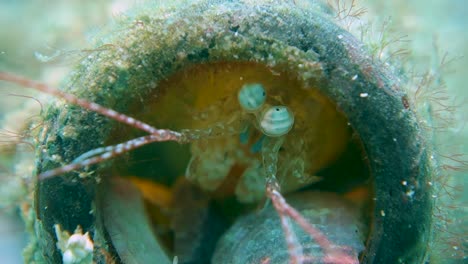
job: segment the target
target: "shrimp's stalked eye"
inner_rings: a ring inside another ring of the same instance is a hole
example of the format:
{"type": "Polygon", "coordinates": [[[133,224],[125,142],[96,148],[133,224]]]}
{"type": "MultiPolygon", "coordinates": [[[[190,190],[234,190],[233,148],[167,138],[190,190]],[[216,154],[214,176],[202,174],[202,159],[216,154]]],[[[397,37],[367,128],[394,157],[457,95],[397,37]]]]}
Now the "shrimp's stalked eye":
{"type": "Polygon", "coordinates": [[[247,84],[243,86],[240,90],[238,94],[238,99],[240,104],[243,109],[249,112],[253,112],[258,110],[262,107],[266,100],[266,93],[264,88],[261,84],[255,83],[253,84],[247,84]]]}
{"type": "Polygon", "coordinates": [[[273,106],[263,111],[258,120],[260,128],[265,135],[272,137],[277,137],[282,136],[288,133],[292,128],[294,124],[294,116],[292,112],[288,107],[284,106],[273,106]]]}

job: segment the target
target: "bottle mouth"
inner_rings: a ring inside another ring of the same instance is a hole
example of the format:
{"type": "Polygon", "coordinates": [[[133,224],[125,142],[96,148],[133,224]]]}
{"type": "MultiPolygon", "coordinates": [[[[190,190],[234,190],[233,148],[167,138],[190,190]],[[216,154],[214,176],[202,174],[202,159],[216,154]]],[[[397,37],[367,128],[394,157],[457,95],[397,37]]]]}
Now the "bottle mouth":
{"type": "MultiPolygon", "coordinates": [[[[187,179],[191,187],[185,193],[200,192],[200,208],[212,208],[214,213],[226,224],[220,234],[244,215],[255,212],[264,202],[265,177],[257,177],[262,171],[261,147],[272,134],[264,134],[266,125],[259,125],[265,114],[248,112],[243,114],[238,103],[238,92],[244,84],[255,83],[264,85],[267,96],[264,106],[285,106],[294,114],[294,124],[284,137],[283,145],[278,150],[278,179],[285,194],[299,194],[308,191],[333,193],[355,204],[362,228],[360,241],[366,248],[358,254],[361,263],[416,263],[424,258],[429,236],[431,216],[430,187],[425,184],[433,172],[424,135],[395,76],[383,65],[372,60],[361,43],[334,23],[331,16],[323,10],[306,10],[285,3],[277,6],[248,4],[226,1],[209,7],[202,4],[169,11],[167,24],[146,14],[125,26],[125,34],[114,37],[112,45],[108,45],[83,61],[72,79],[72,92],[77,96],[107,106],[158,127],[175,130],[189,129],[193,139],[189,144],[157,143],[135,150],[121,158],[91,168],[102,181],[98,183],[93,179],[57,177],[38,183],[36,205],[41,233],[54,234],[53,225],[60,224],[66,230],[74,230],[78,224],[86,231],[92,231],[96,244],[105,245],[104,251],[119,258],[139,256],[153,258],[138,240],[159,246],[158,257],[167,262],[177,254],[175,224],[169,212],[181,210],[184,217],[190,201],[178,202],[182,188],[178,179],[187,179]],[[107,182],[116,177],[131,177],[140,190],[135,189],[129,184],[120,184],[117,189],[107,182]],[[146,207],[138,206],[144,197],[146,207]],[[110,193],[111,200],[100,194],[110,193]],[[145,192],[161,195],[153,197],[145,192]],[[279,21],[273,28],[272,21],[279,21]]],[[[139,136],[133,129],[80,109],[59,107],[50,108],[46,118],[50,136],[43,137],[38,171],[42,172],[66,161],[71,161],[87,151],[107,144],[111,145],[139,136]],[[73,128],[75,133],[63,133],[62,125],[73,128]]],[[[44,246],[45,255],[60,256],[54,246],[44,246]]],[[[176,226],[186,228],[194,217],[181,218],[189,222],[176,226]]],[[[212,245],[208,258],[215,252],[217,238],[212,245]]]]}

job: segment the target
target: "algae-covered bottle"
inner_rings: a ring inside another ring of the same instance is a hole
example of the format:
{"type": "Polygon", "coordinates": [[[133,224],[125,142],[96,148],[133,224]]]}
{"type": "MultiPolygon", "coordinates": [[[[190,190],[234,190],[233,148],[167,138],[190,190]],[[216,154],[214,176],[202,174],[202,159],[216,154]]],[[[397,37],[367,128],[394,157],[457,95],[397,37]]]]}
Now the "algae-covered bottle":
{"type": "MultiPolygon", "coordinates": [[[[107,29],[96,49],[78,63],[68,78],[62,93],[31,85],[79,106],[57,103],[46,106],[41,132],[37,132],[36,185],[33,211],[30,220],[35,232],[26,259],[54,263],[144,263],[210,263],[425,263],[431,234],[433,209],[431,181],[436,169],[430,140],[405,92],[403,80],[383,62],[373,57],[368,47],[339,25],[334,9],[318,1],[243,1],[199,0],[150,5],[139,8],[107,29]]],[[[19,80],[2,75],[0,79],[19,80]]]]}

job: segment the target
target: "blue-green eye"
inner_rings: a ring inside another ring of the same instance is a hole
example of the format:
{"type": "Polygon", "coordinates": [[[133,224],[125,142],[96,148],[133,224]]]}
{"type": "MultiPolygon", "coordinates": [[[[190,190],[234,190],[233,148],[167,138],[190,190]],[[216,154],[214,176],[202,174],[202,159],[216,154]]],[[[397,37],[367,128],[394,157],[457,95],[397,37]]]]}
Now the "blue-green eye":
{"type": "Polygon", "coordinates": [[[286,134],[290,131],[293,126],[294,122],[294,116],[292,112],[288,107],[284,106],[274,106],[265,110],[261,115],[259,119],[259,124],[260,128],[265,135],[272,137],[278,137],[286,134]]]}
{"type": "Polygon", "coordinates": [[[265,103],[266,97],[266,93],[264,87],[260,84],[245,84],[241,89],[238,94],[238,99],[241,106],[244,110],[251,112],[258,110],[265,103]]]}

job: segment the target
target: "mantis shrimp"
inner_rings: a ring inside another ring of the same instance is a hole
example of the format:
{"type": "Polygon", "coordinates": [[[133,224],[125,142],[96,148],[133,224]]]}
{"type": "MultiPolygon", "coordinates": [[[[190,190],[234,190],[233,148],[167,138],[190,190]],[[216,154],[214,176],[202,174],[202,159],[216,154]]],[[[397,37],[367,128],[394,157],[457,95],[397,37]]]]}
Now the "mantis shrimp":
{"type": "MultiPolygon", "coordinates": [[[[255,165],[252,172],[246,171],[264,179],[258,181],[264,185],[264,192],[278,214],[284,234],[290,258],[290,263],[295,264],[317,261],[310,256],[304,256],[301,244],[297,240],[291,221],[297,223],[320,247],[324,252],[321,261],[325,263],[339,263],[344,264],[358,263],[357,258],[327,239],[325,235],[292,206],[287,202],[282,193],[281,183],[278,179],[278,166],[284,159],[279,160],[280,151],[290,131],[294,129],[295,119],[293,111],[279,100],[269,96],[261,83],[248,83],[240,87],[237,95],[238,111],[232,113],[232,118],[226,122],[202,129],[189,129],[178,131],[157,128],[126,115],[51,87],[46,84],[1,71],[0,80],[5,81],[46,93],[100,114],[117,121],[148,133],[147,135],[129,140],[119,144],[94,149],[87,152],[78,157],[71,163],[61,167],[40,173],[37,179],[44,181],[62,174],[105,161],[154,142],[175,141],[181,144],[194,143],[196,148],[197,140],[205,139],[231,138],[243,145],[248,143],[250,135],[258,134],[249,150],[253,154],[260,154],[262,166],[255,165]],[[279,102],[273,105],[268,102],[279,102]]],[[[199,170],[201,159],[194,155],[187,168],[187,176],[197,181],[201,175],[199,170]]],[[[299,161],[303,158],[298,150],[299,157],[288,170],[281,171],[282,174],[290,174],[303,175],[304,169],[299,161]]],[[[252,198],[247,199],[258,199],[258,193],[252,198]]],[[[306,184],[312,182],[308,180],[306,184]]]]}

